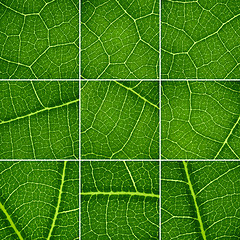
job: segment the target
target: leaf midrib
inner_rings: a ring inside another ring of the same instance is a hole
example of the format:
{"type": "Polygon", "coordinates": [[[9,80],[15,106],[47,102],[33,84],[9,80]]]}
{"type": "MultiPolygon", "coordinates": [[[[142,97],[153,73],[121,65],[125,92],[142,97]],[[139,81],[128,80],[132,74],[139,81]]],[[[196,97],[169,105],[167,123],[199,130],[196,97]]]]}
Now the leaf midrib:
{"type": "Polygon", "coordinates": [[[58,200],[56,209],[53,220],[50,231],[49,230],[49,234],[47,240],[51,240],[50,239],[52,235],[53,230],[55,226],[55,222],[56,222],[59,211],[61,200],[62,193],[63,191],[63,187],[65,179],[66,168],[67,162],[68,161],[64,161],[63,171],[62,174],[61,183],[59,191],[58,200]]]}
{"type": "Polygon", "coordinates": [[[11,218],[11,217],[4,206],[3,206],[1,202],[0,203],[0,209],[2,210],[10,224],[13,229],[19,238],[21,240],[23,240],[23,237],[22,237],[20,232],[19,232],[11,218]]]}

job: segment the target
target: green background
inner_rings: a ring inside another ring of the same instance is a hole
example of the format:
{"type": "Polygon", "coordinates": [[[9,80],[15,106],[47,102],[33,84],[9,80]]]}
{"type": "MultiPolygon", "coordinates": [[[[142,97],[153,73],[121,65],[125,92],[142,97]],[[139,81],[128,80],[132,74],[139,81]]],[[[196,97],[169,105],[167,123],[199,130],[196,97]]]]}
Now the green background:
{"type": "Polygon", "coordinates": [[[45,1],[43,0],[6,0],[0,2],[0,78],[5,79],[52,79],[61,79],[78,78],[79,66],[79,2],[75,0],[58,0],[54,1],[50,0],[45,1]]]}

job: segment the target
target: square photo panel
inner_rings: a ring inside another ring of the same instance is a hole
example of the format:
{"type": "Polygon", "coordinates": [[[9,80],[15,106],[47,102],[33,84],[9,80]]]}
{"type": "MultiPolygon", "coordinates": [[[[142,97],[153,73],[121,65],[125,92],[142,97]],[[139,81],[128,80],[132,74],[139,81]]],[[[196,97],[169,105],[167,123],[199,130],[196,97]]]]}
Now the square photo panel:
{"type": "Polygon", "coordinates": [[[81,81],[81,159],[159,159],[159,81],[81,81]]]}
{"type": "Polygon", "coordinates": [[[159,188],[159,161],[81,161],[81,240],[96,239],[130,239],[155,240],[159,239],[159,188]]]}
{"type": "Polygon", "coordinates": [[[0,144],[1,148],[0,153],[0,159],[79,159],[79,81],[11,81],[0,81],[0,144]]]}
{"type": "Polygon", "coordinates": [[[159,60],[160,56],[159,47],[159,20],[159,0],[101,0],[97,1],[93,0],[81,0],[81,78],[86,79],[159,79],[159,60]]]}
{"type": "Polygon", "coordinates": [[[162,159],[236,159],[240,159],[240,81],[162,81],[161,86],[161,151],[162,159]]]}

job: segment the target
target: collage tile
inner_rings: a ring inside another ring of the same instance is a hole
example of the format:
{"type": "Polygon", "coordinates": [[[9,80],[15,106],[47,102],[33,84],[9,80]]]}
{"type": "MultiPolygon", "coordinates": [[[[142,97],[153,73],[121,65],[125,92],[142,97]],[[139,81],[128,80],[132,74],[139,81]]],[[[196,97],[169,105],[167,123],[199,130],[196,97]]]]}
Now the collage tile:
{"type": "Polygon", "coordinates": [[[0,239],[108,240],[139,239],[143,240],[202,239],[240,239],[240,181],[240,63],[239,25],[240,15],[240,5],[239,1],[217,0],[84,0],[18,1],[0,1],[0,239]]]}

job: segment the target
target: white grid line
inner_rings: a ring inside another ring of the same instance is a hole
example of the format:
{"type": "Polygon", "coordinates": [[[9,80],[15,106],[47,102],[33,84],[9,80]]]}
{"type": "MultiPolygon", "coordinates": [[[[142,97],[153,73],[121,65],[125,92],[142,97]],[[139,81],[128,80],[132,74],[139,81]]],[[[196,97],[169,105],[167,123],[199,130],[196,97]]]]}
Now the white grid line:
{"type": "Polygon", "coordinates": [[[81,159],[80,161],[81,157],[81,0],[79,2],[79,239],[81,239],[81,159]]]}

